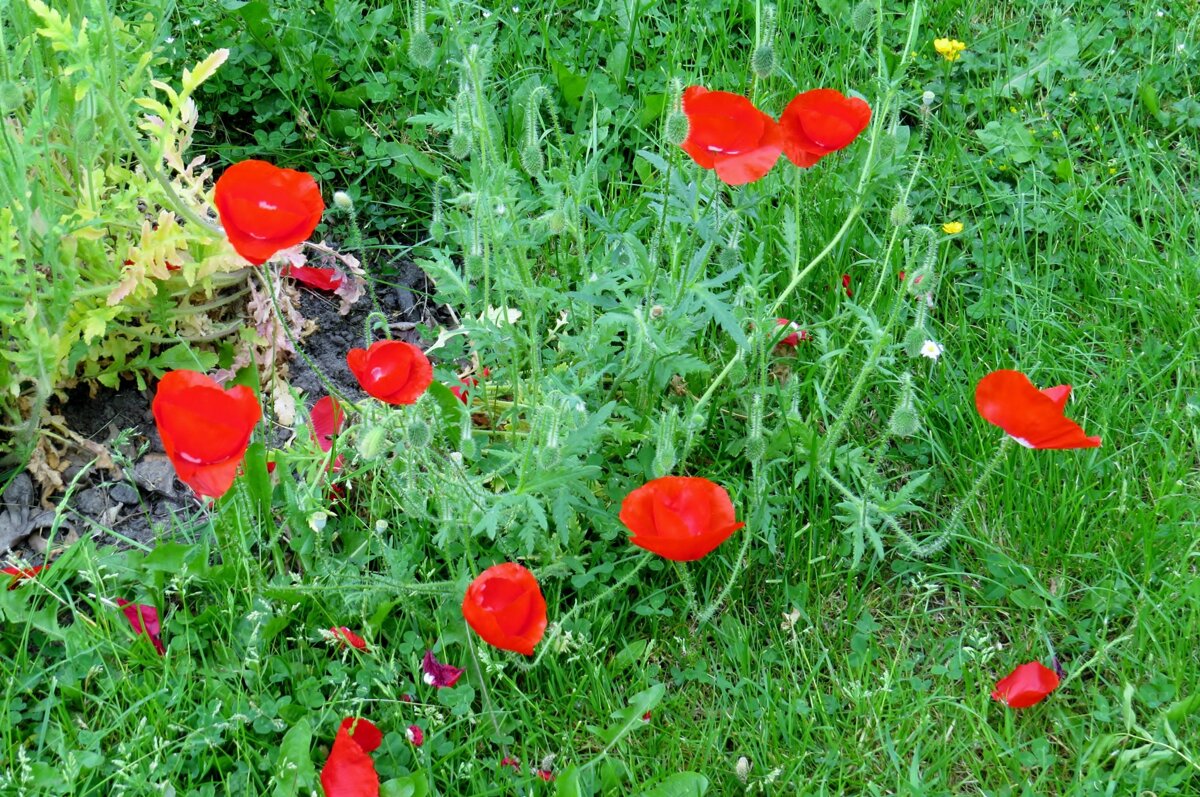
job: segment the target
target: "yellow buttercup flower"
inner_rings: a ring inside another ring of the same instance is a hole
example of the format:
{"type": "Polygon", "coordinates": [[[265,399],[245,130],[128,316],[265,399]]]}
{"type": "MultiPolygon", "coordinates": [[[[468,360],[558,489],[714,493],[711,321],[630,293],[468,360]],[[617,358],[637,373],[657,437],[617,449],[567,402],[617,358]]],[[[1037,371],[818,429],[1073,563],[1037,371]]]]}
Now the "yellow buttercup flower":
{"type": "Polygon", "coordinates": [[[961,51],[966,50],[966,45],[964,42],[948,38],[939,38],[934,41],[935,50],[940,54],[948,61],[956,61],[960,56],[961,51]]]}
{"type": "Polygon", "coordinates": [[[942,225],[942,229],[944,233],[952,235],[960,233],[964,228],[963,222],[958,221],[954,221],[950,222],[947,222],[942,225]]]}

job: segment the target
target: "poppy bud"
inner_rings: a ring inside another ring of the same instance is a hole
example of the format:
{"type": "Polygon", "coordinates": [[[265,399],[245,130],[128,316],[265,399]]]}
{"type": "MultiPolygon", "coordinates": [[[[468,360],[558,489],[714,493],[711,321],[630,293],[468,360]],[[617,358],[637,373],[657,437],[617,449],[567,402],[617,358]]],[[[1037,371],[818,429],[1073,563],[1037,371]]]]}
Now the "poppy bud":
{"type": "Polygon", "coordinates": [[[752,70],[759,79],[765,79],[773,73],[775,66],[775,52],[773,44],[763,44],[755,48],[751,60],[751,64],[752,70]]]}
{"type": "Polygon", "coordinates": [[[873,25],[875,21],[876,5],[874,0],[863,0],[854,7],[851,16],[851,26],[855,31],[862,32],[868,31],[873,25]]]}
{"type": "Polygon", "coordinates": [[[920,356],[920,351],[927,337],[923,324],[918,324],[910,328],[903,340],[903,346],[906,354],[910,357],[914,358],[920,356]]]}
{"type": "Polygon", "coordinates": [[[338,191],[333,194],[333,201],[335,206],[343,210],[352,210],[354,205],[352,197],[347,193],[343,191],[338,191]]]}
{"type": "Polygon", "coordinates": [[[894,436],[902,438],[910,437],[920,431],[920,418],[915,408],[915,400],[911,374],[906,372],[901,377],[901,384],[897,403],[889,420],[889,431],[894,436]]]}
{"type": "Polygon", "coordinates": [[[656,478],[670,474],[677,462],[676,437],[676,432],[678,416],[676,408],[672,407],[659,423],[657,430],[655,453],[651,466],[652,472],[656,478]]]}
{"type": "Polygon", "coordinates": [[[901,200],[896,203],[892,208],[890,212],[890,220],[893,226],[900,227],[905,227],[911,222],[913,217],[911,209],[906,203],[901,200]]]}
{"type": "Polygon", "coordinates": [[[428,69],[433,65],[436,55],[436,49],[432,39],[425,30],[411,32],[408,49],[408,54],[411,62],[416,66],[422,69],[428,69]]]}
{"type": "Polygon", "coordinates": [[[544,168],[544,156],[540,146],[535,143],[528,143],[521,148],[520,159],[522,166],[528,174],[535,177],[540,176],[544,168]]]}
{"type": "Polygon", "coordinates": [[[664,132],[666,140],[671,144],[675,146],[681,146],[688,137],[690,130],[689,122],[686,115],[680,111],[672,111],[667,116],[664,127],[664,132]]]}
{"type": "Polygon", "coordinates": [[[366,461],[373,461],[381,454],[387,441],[386,436],[387,431],[382,425],[377,425],[368,430],[358,442],[357,450],[361,458],[366,461]]]}
{"type": "Polygon", "coordinates": [[[427,448],[432,441],[432,430],[428,422],[423,419],[415,416],[410,422],[407,428],[409,444],[415,448],[427,448]]]}
{"type": "Polygon", "coordinates": [[[450,139],[449,144],[449,153],[454,160],[463,160],[469,156],[471,151],[471,140],[469,135],[461,131],[453,134],[450,139]]]}

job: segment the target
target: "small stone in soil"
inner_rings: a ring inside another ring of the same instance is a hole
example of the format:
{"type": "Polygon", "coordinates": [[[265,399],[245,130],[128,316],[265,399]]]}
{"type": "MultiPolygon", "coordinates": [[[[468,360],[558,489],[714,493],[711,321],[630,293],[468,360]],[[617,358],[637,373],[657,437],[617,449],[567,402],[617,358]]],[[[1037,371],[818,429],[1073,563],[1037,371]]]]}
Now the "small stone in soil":
{"type": "Polygon", "coordinates": [[[139,487],[171,497],[176,495],[174,467],[166,456],[161,454],[147,454],[142,460],[136,463],[133,469],[133,480],[139,487]]]}
{"type": "Polygon", "coordinates": [[[93,517],[99,516],[109,507],[109,502],[105,493],[101,488],[93,487],[79,493],[74,500],[74,507],[79,513],[93,517]]]}
{"type": "Polygon", "coordinates": [[[139,497],[137,491],[129,485],[124,483],[119,483],[110,488],[110,496],[115,500],[126,505],[137,505],[139,502],[139,497]]]}

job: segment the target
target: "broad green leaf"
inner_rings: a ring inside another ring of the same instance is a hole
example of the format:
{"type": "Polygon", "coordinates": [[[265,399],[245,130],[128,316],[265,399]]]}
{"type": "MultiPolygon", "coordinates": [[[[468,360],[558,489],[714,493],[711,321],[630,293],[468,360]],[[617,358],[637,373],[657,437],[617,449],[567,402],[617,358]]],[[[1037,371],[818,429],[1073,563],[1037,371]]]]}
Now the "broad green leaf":
{"type": "Polygon", "coordinates": [[[312,738],[311,724],[305,719],[301,719],[285,734],[280,746],[280,750],[276,768],[274,797],[298,797],[302,794],[307,797],[308,792],[315,784],[315,771],[311,758],[310,750],[312,738]]]}
{"type": "Polygon", "coordinates": [[[380,785],[380,797],[425,797],[428,793],[428,787],[424,773],[417,772],[403,777],[390,780],[380,785]]]}
{"type": "Polygon", "coordinates": [[[709,783],[704,775],[693,772],[682,772],[670,776],[653,788],[641,793],[640,797],[702,797],[707,791],[709,783]]]}

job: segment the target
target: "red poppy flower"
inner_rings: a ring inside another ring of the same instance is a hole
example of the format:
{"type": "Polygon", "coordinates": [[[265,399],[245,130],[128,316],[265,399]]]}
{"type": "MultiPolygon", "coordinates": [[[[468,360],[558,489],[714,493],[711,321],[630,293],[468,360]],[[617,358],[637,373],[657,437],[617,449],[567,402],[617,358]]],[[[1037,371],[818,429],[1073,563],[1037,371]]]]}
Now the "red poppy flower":
{"type": "Polygon", "coordinates": [[[226,170],[216,182],[214,190],[214,202],[226,234],[236,251],[253,265],[261,265],[281,250],[305,241],[317,226],[325,208],[317,183],[310,175],[290,169],[282,169],[261,160],[247,160],[235,164],[226,170]]]}
{"type": "Polygon", "coordinates": [[[415,747],[420,747],[423,745],[425,738],[422,729],[418,726],[414,724],[406,727],[406,736],[410,742],[415,747]]]}
{"type": "Polygon", "coordinates": [[[1006,677],[998,681],[991,695],[992,699],[1006,703],[1011,708],[1027,708],[1040,702],[1058,687],[1061,677],[1053,670],[1046,667],[1039,662],[1030,662],[1019,666],[1006,677]]]}
{"type": "Polygon", "coordinates": [[[779,126],[771,117],[759,110],[747,98],[729,92],[710,91],[700,86],[689,86],[682,96],[682,106],[689,123],[689,133],[681,146],[700,167],[714,169],[721,180],[730,185],[740,185],[759,180],[771,170],[783,149],[783,138],[779,126]]]}
{"type": "Polygon", "coordinates": [[[8,587],[9,590],[15,590],[21,581],[34,578],[39,572],[45,569],[49,565],[42,565],[29,568],[7,567],[0,570],[1,573],[11,576],[11,581],[8,587]]]}
{"type": "Polygon", "coordinates": [[[380,781],[370,754],[382,744],[382,732],[366,719],[349,717],[342,721],[328,758],[320,774],[320,779],[326,797],[378,797],[380,790],[380,781]]]}
{"type": "Polygon", "coordinates": [[[354,348],[348,353],[347,360],[349,368],[365,391],[370,395],[389,404],[398,405],[415,403],[432,382],[433,374],[432,365],[424,353],[416,346],[405,342],[389,340],[381,340],[374,343],[366,350],[354,348]]]}
{"type": "Polygon", "coordinates": [[[779,120],[783,138],[782,147],[787,158],[800,167],[811,167],[823,156],[848,146],[869,124],[872,110],[863,99],[845,96],[833,89],[814,89],[795,96],[785,109],[779,120]]]}
{"type": "Polygon", "coordinates": [[[326,452],[330,451],[332,447],[332,438],[340,431],[346,415],[336,400],[331,396],[325,396],[317,401],[314,405],[310,415],[314,437],[322,450],[326,452]]]}
{"type": "Polygon", "coordinates": [[[460,385],[455,385],[450,387],[450,391],[465,404],[469,403],[469,391],[478,385],[478,380],[470,376],[460,378],[460,385]]]}
{"type": "Polygon", "coordinates": [[[777,326],[788,327],[791,331],[779,341],[779,345],[795,348],[801,341],[810,340],[810,334],[793,322],[786,318],[777,318],[777,326]]]}
{"type": "Polygon", "coordinates": [[[556,777],[552,771],[544,769],[538,769],[534,772],[539,778],[546,782],[552,782],[556,777]]]}
{"type": "Polygon", "coordinates": [[[131,603],[126,600],[118,598],[116,602],[137,634],[143,634],[149,638],[157,652],[162,656],[165,652],[165,648],[161,639],[161,628],[158,611],[155,607],[148,605],[131,603]]]}
{"type": "Polygon", "coordinates": [[[465,670],[438,661],[431,650],[427,651],[422,661],[423,679],[426,684],[440,688],[453,687],[463,674],[465,670]]]}
{"type": "Polygon", "coordinates": [[[666,476],[651,481],[628,494],[622,504],[619,518],[632,532],[630,543],[674,561],[693,561],[705,556],[746,524],[736,521],[734,508],[726,490],[705,478],[666,476]]]}
{"type": "Polygon", "coordinates": [[[843,274],[841,280],[842,286],[846,296],[852,299],[851,278],[849,274],[843,274]]]}
{"type": "Polygon", "coordinates": [[[495,647],[520,653],[527,656],[532,655],[535,646],[543,637],[547,624],[546,604],[535,577],[527,568],[515,563],[503,563],[488,568],[469,585],[462,606],[463,614],[468,624],[482,639],[495,647]]]}
{"type": "Polygon", "coordinates": [[[501,766],[507,766],[511,767],[515,771],[519,771],[520,764],[518,760],[512,757],[504,757],[501,761],[501,766]]]}
{"type": "Polygon", "coordinates": [[[364,651],[368,648],[366,641],[352,631],[347,627],[336,627],[329,629],[331,634],[357,650],[364,651]]]}
{"type": "Polygon", "coordinates": [[[330,291],[336,291],[343,281],[343,277],[333,267],[315,267],[286,265],[281,272],[282,276],[292,278],[314,289],[330,291]]]}
{"type": "Polygon", "coordinates": [[[237,474],[253,430],[262,416],[256,396],[249,387],[239,386],[226,390],[204,374],[185,370],[166,373],[159,384],[151,407],[165,451],[175,468],[179,478],[202,496],[219,497],[228,490],[237,474]]]}
{"type": "Polygon", "coordinates": [[[1064,385],[1038,390],[1023,373],[1011,370],[997,370],[982,378],[976,387],[975,400],[977,410],[984,419],[1002,429],[1024,447],[1039,449],[1069,449],[1098,447],[1102,444],[1100,436],[1087,436],[1079,425],[1064,416],[1065,406],[1071,391],[1071,386],[1064,385]]]}

